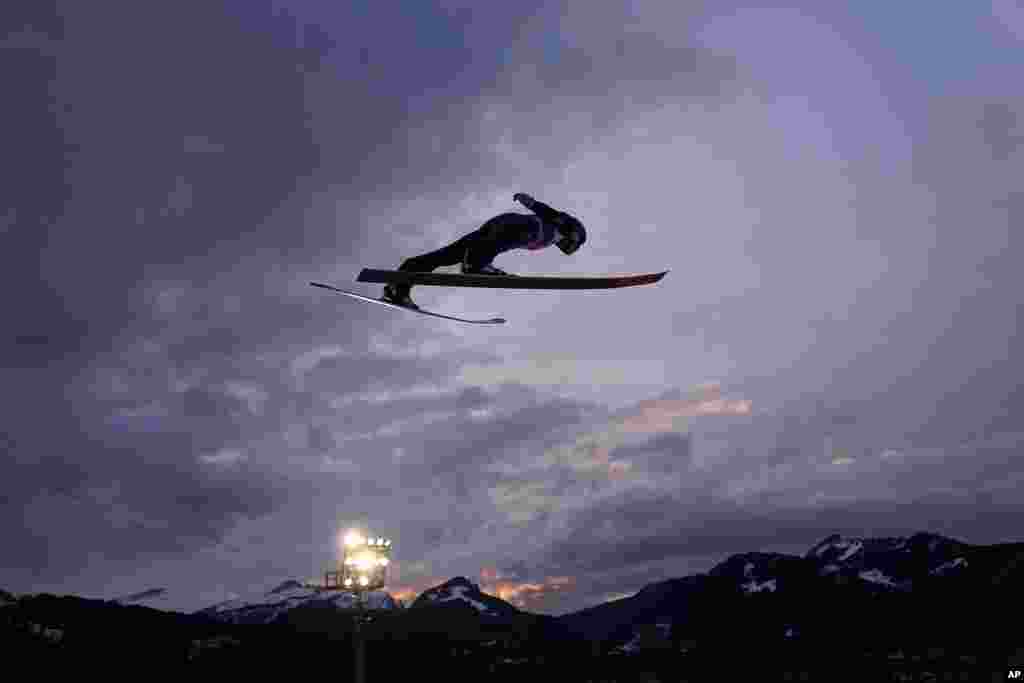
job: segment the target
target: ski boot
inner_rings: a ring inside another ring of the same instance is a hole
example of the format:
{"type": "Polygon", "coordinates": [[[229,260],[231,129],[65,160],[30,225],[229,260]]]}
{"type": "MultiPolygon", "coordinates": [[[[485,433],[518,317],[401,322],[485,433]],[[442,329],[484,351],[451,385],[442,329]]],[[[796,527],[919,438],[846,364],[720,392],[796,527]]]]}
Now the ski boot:
{"type": "Polygon", "coordinates": [[[508,273],[489,264],[474,267],[464,262],[462,265],[461,273],[466,274],[494,275],[511,276],[515,276],[514,274],[508,273]]]}
{"type": "Polygon", "coordinates": [[[409,289],[399,289],[396,284],[392,283],[385,286],[381,301],[408,308],[419,310],[419,306],[414,303],[409,294],[409,289]]]}

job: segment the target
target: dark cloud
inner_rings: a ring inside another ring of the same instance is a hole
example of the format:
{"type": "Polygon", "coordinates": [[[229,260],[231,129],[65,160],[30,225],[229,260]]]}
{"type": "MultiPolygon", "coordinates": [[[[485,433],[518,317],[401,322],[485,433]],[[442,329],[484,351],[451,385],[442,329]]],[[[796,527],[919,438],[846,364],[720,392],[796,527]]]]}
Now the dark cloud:
{"type": "MultiPolygon", "coordinates": [[[[521,15],[526,19],[518,36],[508,47],[510,55],[493,86],[482,90],[482,100],[489,108],[489,126],[501,127],[501,139],[512,145],[528,145],[532,139],[543,138],[546,144],[531,147],[531,160],[554,174],[595,135],[611,132],[613,126],[638,113],[681,98],[710,99],[720,94],[737,75],[734,59],[699,47],[681,40],[675,44],[648,30],[630,30],[631,8],[610,3],[599,8],[569,2],[546,5],[542,12],[521,15]]],[[[674,10],[666,20],[685,25],[698,10],[697,6],[674,10]]]]}
{"type": "Polygon", "coordinates": [[[382,390],[399,388],[407,385],[439,380],[449,375],[457,360],[451,357],[445,361],[415,357],[401,358],[368,353],[363,353],[356,355],[322,359],[306,376],[306,387],[313,391],[345,393],[356,393],[370,389],[382,390]]]}
{"type": "Polygon", "coordinates": [[[1006,161],[1015,153],[1024,138],[1024,131],[1020,130],[1019,113],[1015,105],[1008,102],[994,102],[984,105],[978,124],[985,143],[990,149],[993,159],[997,161],[1006,161]]]}
{"type": "Polygon", "coordinates": [[[330,430],[322,426],[315,426],[310,429],[309,438],[309,444],[310,448],[318,452],[330,451],[336,446],[336,442],[330,430]]]}
{"type": "Polygon", "coordinates": [[[939,446],[960,441],[972,433],[1014,430],[1024,414],[1024,405],[1020,402],[1017,379],[1024,374],[1024,358],[1021,354],[1018,292],[1024,282],[1017,264],[1022,248],[1014,220],[1017,187],[1011,178],[1024,160],[1017,149],[1015,129],[1023,104],[1018,100],[980,101],[971,98],[948,102],[944,99],[932,103],[938,113],[920,132],[915,152],[915,177],[933,191],[936,205],[932,234],[922,234],[915,248],[928,250],[927,278],[916,286],[913,308],[886,323],[884,333],[887,343],[868,348],[848,363],[836,368],[834,379],[850,396],[872,404],[873,422],[898,421],[897,428],[921,445],[939,446]],[[892,378],[885,392],[868,388],[885,371],[892,378]]]}
{"type": "Polygon", "coordinates": [[[471,386],[460,391],[456,398],[455,404],[458,409],[463,410],[470,410],[482,408],[490,403],[489,397],[482,388],[471,386]]]}
{"type": "Polygon", "coordinates": [[[634,469],[641,469],[648,472],[674,473],[688,469],[692,464],[692,436],[688,434],[671,433],[659,435],[642,444],[622,446],[613,449],[609,455],[609,459],[615,461],[627,461],[634,465],[634,469]]]}
{"type": "Polygon", "coordinates": [[[689,558],[706,562],[705,557],[719,561],[733,553],[759,550],[801,553],[829,533],[857,536],[897,536],[927,530],[977,542],[996,542],[1014,537],[1013,518],[1022,511],[1020,505],[1010,500],[997,501],[986,495],[931,494],[899,501],[864,500],[840,505],[828,505],[817,508],[747,508],[724,502],[692,507],[670,496],[652,496],[627,503],[618,502],[595,506],[575,521],[568,537],[552,543],[543,563],[546,571],[583,574],[626,570],[629,566],[689,558]]]}
{"type": "MultiPolygon", "coordinates": [[[[453,527],[465,532],[471,527],[478,528],[492,513],[492,504],[487,497],[491,488],[510,479],[493,468],[526,449],[526,455],[540,456],[546,448],[580,425],[589,415],[587,404],[573,401],[545,399],[535,395],[531,405],[517,405],[514,399],[507,398],[503,389],[487,401],[496,408],[496,414],[475,416],[470,412],[461,412],[417,429],[413,442],[402,436],[392,438],[397,443],[403,443],[404,455],[396,470],[403,490],[411,497],[416,491],[429,490],[429,495],[420,497],[421,502],[450,500],[463,511],[450,521],[453,527]],[[468,508],[470,504],[484,506],[468,508]]],[[[564,478],[567,473],[549,472],[545,475],[568,485],[564,478]]]]}
{"type": "Polygon", "coordinates": [[[497,568],[500,578],[521,581],[529,580],[535,577],[535,569],[531,568],[527,563],[519,559],[509,559],[499,564],[497,568]]]}
{"type": "MultiPolygon", "coordinates": [[[[242,518],[265,516],[287,499],[289,485],[256,470],[204,471],[192,462],[156,462],[150,452],[148,461],[131,452],[80,448],[73,453],[46,457],[26,467],[18,474],[27,489],[7,499],[4,532],[18,550],[4,565],[10,569],[32,570],[43,582],[57,578],[44,568],[64,564],[92,552],[112,560],[132,560],[146,553],[166,557],[188,549],[217,544],[225,531],[242,518]]],[[[152,445],[167,449],[166,440],[152,445]]]]}
{"type": "Polygon", "coordinates": [[[518,409],[493,419],[469,420],[439,425],[437,429],[423,435],[421,441],[426,460],[434,472],[446,472],[469,466],[492,462],[508,449],[520,444],[533,444],[550,432],[574,425],[582,420],[586,414],[584,408],[576,401],[553,400],[518,409]]]}

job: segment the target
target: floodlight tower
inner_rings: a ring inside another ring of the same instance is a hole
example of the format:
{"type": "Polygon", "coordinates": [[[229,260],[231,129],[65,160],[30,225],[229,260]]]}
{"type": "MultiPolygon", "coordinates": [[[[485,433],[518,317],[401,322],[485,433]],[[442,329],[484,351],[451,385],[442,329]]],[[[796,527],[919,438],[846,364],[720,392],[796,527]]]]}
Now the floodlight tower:
{"type": "Polygon", "coordinates": [[[364,599],[367,592],[383,588],[386,584],[387,569],[391,561],[392,540],[383,537],[367,536],[353,529],[344,536],[342,547],[342,558],[339,570],[335,572],[328,572],[325,578],[325,585],[330,587],[332,577],[336,587],[351,591],[356,596],[356,613],[354,618],[353,639],[355,675],[355,683],[365,683],[365,645],[361,628],[365,612],[364,599]]]}
{"type": "Polygon", "coordinates": [[[345,536],[341,575],[341,580],[344,587],[355,592],[359,597],[368,591],[377,590],[385,586],[387,569],[389,565],[392,546],[391,540],[381,537],[365,537],[358,532],[352,531],[345,536]]]}
{"type": "Polygon", "coordinates": [[[366,592],[381,589],[386,585],[387,568],[391,561],[392,541],[386,538],[365,536],[358,531],[352,530],[343,537],[341,559],[338,570],[325,573],[325,588],[337,588],[352,591],[360,599],[366,592]]]}

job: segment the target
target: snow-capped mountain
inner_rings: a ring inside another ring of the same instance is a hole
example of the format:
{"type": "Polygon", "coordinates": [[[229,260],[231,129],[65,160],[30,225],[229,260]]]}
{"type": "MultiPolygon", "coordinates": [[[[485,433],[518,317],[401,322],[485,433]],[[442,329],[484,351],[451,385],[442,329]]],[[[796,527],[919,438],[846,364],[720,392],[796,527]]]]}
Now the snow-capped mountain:
{"type": "MultiPolygon", "coordinates": [[[[998,567],[1004,567],[1009,548],[971,545],[934,534],[921,533],[899,538],[846,538],[834,534],[811,547],[803,556],[758,552],[733,555],[703,574],[651,584],[632,596],[562,616],[557,619],[575,633],[591,640],[610,644],[627,653],[638,647],[640,633],[670,622],[677,632],[693,634],[718,628],[723,635],[735,627],[721,621],[723,612],[747,613],[747,623],[759,623],[773,637],[793,639],[808,631],[797,624],[809,618],[827,620],[830,602],[838,609],[866,609],[876,603],[863,600],[872,596],[907,595],[916,588],[940,593],[957,580],[956,595],[974,585],[962,583],[969,568],[977,566],[981,554],[990,552],[992,558],[979,576],[986,577],[998,567]]],[[[952,593],[945,599],[952,605],[952,593]]]]}
{"type": "MultiPolygon", "coordinates": [[[[296,580],[287,580],[271,590],[233,598],[200,610],[194,613],[229,623],[271,623],[290,610],[303,606],[332,607],[341,610],[355,609],[359,605],[357,596],[352,592],[306,585],[296,580]]],[[[400,605],[388,593],[381,591],[371,591],[362,596],[362,607],[371,610],[388,610],[399,609],[400,605]]]]}
{"type": "Polygon", "coordinates": [[[754,552],[734,555],[707,572],[709,576],[724,579],[734,583],[743,593],[774,592],[780,588],[780,581],[783,587],[787,582],[800,580],[805,568],[801,558],[775,553],[754,552]]]}
{"type": "Polygon", "coordinates": [[[393,635],[400,634],[402,638],[413,638],[423,634],[440,635],[453,642],[475,642],[486,648],[502,648],[527,641],[542,642],[552,645],[572,640],[572,636],[556,617],[525,612],[496,597],[482,592],[478,585],[460,576],[425,591],[406,610],[394,614],[394,618],[381,619],[379,625],[393,635]]]}
{"type": "Polygon", "coordinates": [[[808,551],[805,558],[817,563],[820,575],[830,575],[840,578],[855,578],[887,589],[909,590],[915,581],[930,575],[947,575],[966,567],[965,552],[972,548],[967,544],[934,534],[920,533],[907,537],[885,538],[844,538],[838,535],[829,536],[808,551]]]}
{"type": "Polygon", "coordinates": [[[475,609],[480,615],[492,617],[509,617],[521,613],[518,609],[501,599],[484,593],[480,589],[478,585],[461,576],[452,579],[443,584],[429,589],[420,594],[409,608],[414,609],[456,603],[468,605],[475,609]]]}

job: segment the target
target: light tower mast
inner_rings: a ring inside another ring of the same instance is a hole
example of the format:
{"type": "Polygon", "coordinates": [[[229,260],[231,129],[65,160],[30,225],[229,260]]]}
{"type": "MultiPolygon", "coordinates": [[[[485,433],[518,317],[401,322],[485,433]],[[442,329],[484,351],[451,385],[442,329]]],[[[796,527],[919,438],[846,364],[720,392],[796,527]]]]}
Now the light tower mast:
{"type": "Polygon", "coordinates": [[[367,592],[382,589],[386,584],[387,569],[391,561],[392,541],[384,537],[366,536],[352,529],[343,538],[340,566],[336,571],[325,572],[325,588],[334,588],[350,591],[356,596],[356,612],[354,618],[353,639],[355,675],[354,679],[355,683],[365,683],[365,643],[361,627],[365,617],[365,596],[367,592]]]}

